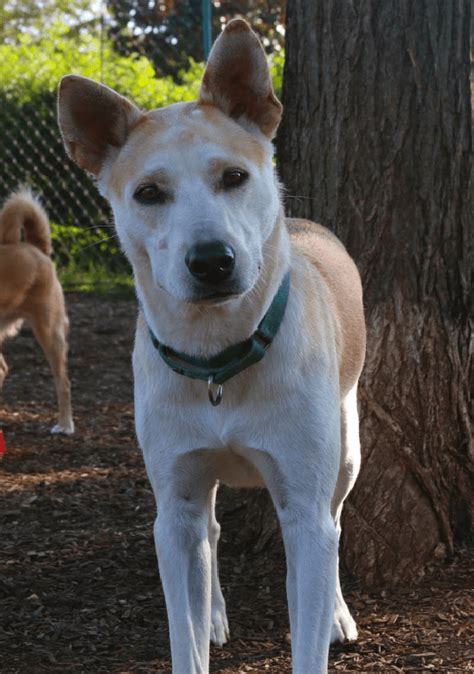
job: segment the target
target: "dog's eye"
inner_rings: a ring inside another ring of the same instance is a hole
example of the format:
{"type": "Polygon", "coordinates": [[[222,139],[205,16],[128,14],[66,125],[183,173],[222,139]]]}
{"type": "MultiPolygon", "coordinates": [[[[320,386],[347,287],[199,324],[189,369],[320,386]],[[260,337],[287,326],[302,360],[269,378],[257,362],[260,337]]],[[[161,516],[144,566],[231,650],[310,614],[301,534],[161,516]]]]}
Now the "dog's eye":
{"type": "Polygon", "coordinates": [[[147,205],[159,204],[163,204],[167,199],[167,193],[160,189],[157,185],[153,184],[148,184],[140,187],[136,190],[134,194],[134,198],[140,203],[147,205]]]}
{"type": "Polygon", "coordinates": [[[249,176],[247,172],[241,169],[226,169],[223,174],[222,181],[224,189],[231,189],[237,187],[241,185],[247,180],[249,176]]]}

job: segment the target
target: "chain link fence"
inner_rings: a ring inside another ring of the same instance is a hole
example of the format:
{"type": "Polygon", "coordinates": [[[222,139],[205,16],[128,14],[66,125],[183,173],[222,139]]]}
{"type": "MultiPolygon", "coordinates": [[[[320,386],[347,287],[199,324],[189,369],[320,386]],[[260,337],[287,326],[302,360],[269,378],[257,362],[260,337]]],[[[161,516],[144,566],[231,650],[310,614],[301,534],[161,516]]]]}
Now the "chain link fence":
{"type": "MultiPolygon", "coordinates": [[[[29,186],[39,196],[49,215],[52,231],[54,257],[63,285],[67,289],[99,289],[131,284],[131,274],[126,260],[119,248],[112,224],[111,213],[106,201],[100,196],[91,179],[68,159],[64,151],[57,123],[56,108],[56,87],[60,77],[66,73],[76,48],[82,50],[84,56],[88,48],[98,50],[94,57],[96,68],[90,68],[86,74],[101,81],[104,72],[103,53],[100,48],[103,43],[106,13],[100,5],[95,12],[87,12],[83,25],[73,26],[54,24],[44,26],[45,31],[51,31],[53,39],[45,39],[31,27],[2,48],[7,59],[16,54],[18,58],[12,64],[13,69],[0,78],[0,205],[18,186],[29,186]],[[62,62],[58,57],[58,49],[72,50],[62,62]],[[51,63],[56,67],[58,78],[52,77],[51,63]],[[41,51],[41,59],[30,58],[41,51]],[[59,35],[63,43],[58,46],[59,35]]],[[[73,67],[69,71],[81,73],[80,61],[77,69],[73,67]]]]}
{"type": "Polygon", "coordinates": [[[66,157],[57,126],[55,100],[53,95],[41,97],[30,104],[22,105],[3,99],[0,105],[0,127],[3,139],[0,148],[1,179],[0,184],[0,204],[17,186],[29,185],[40,198],[48,213],[51,222],[54,256],[63,284],[68,289],[89,289],[99,286],[111,287],[117,284],[129,284],[130,275],[127,262],[118,247],[111,221],[110,208],[98,193],[92,181],[66,157]]]}
{"type": "MultiPolygon", "coordinates": [[[[20,185],[28,185],[39,195],[52,223],[54,258],[65,289],[93,289],[130,286],[132,282],[129,266],[119,247],[112,224],[110,208],[95,188],[92,180],[70,161],[64,151],[56,120],[56,91],[59,80],[65,74],[75,72],[103,82],[147,108],[195,98],[202,73],[201,0],[129,0],[90,3],[83,0],[71,0],[66,11],[63,3],[48,0],[32,18],[15,14],[15,7],[26,3],[8,2],[11,13],[0,27],[0,203],[20,185]]],[[[258,12],[262,35],[270,52],[279,49],[281,34],[268,27],[282,21],[282,2],[274,0],[236,0],[225,3],[213,0],[213,31],[215,36],[230,15],[258,12]]]]}

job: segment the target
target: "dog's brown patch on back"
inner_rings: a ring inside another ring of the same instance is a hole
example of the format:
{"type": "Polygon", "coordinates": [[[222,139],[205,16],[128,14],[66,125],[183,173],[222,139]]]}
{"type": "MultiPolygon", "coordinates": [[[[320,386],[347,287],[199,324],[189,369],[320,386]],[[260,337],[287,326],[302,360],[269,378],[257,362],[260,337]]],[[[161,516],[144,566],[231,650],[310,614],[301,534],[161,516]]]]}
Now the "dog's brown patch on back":
{"type": "MultiPolygon", "coordinates": [[[[338,352],[341,390],[345,396],[356,382],[361,371],[365,355],[365,327],[363,315],[361,280],[356,267],[343,245],[332,232],[318,224],[300,219],[288,219],[288,226],[293,244],[300,254],[316,268],[327,287],[329,306],[336,321],[336,342],[338,352]]],[[[305,301],[307,311],[313,307],[314,301],[309,297],[305,301]]],[[[329,324],[331,320],[329,316],[322,321],[329,324]]]]}

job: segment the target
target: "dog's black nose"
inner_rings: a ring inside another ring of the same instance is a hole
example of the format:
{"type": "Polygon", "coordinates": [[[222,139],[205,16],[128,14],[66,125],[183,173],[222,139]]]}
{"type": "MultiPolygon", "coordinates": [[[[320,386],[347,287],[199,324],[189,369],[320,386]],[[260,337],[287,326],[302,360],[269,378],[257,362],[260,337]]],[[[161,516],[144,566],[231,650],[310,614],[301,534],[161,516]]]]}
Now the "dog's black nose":
{"type": "Polygon", "coordinates": [[[233,249],[230,245],[218,240],[212,240],[195,243],[188,251],[185,257],[185,262],[189,270],[193,276],[201,281],[209,284],[216,285],[228,279],[232,274],[235,264],[235,254],[233,249]]]}

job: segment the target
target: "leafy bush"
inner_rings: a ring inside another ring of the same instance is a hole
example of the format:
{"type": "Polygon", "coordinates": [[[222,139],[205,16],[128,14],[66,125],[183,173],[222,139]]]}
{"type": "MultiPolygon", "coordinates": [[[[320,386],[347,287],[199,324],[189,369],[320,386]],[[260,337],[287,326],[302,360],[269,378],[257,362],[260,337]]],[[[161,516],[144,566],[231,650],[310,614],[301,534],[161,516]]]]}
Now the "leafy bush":
{"type": "Polygon", "coordinates": [[[130,97],[140,106],[148,108],[165,106],[175,102],[192,100],[196,98],[203,71],[203,64],[192,63],[190,70],[182,75],[183,84],[177,84],[170,78],[156,78],[153,66],[147,58],[138,54],[125,57],[116,53],[110,41],[88,33],[71,34],[70,28],[62,24],[55,24],[50,31],[39,40],[28,34],[19,36],[19,45],[0,44],[0,90],[7,99],[21,105],[31,102],[38,98],[55,92],[62,76],[73,73],[99,80],[123,94],[130,97]]]}
{"type": "Polygon", "coordinates": [[[94,290],[127,289],[133,286],[132,274],[128,264],[119,246],[113,225],[107,225],[88,228],[51,223],[51,233],[53,248],[53,256],[63,288],[70,290],[94,290]]]}
{"type": "Polygon", "coordinates": [[[283,72],[285,59],[284,52],[279,50],[278,52],[273,52],[269,59],[273,83],[276,95],[280,98],[282,93],[283,72]]]}
{"type": "Polygon", "coordinates": [[[112,270],[123,268],[123,257],[113,225],[107,225],[88,228],[51,223],[51,235],[55,260],[59,267],[64,267],[76,260],[80,260],[87,257],[87,251],[92,250],[97,251],[106,266],[112,270]]]}

